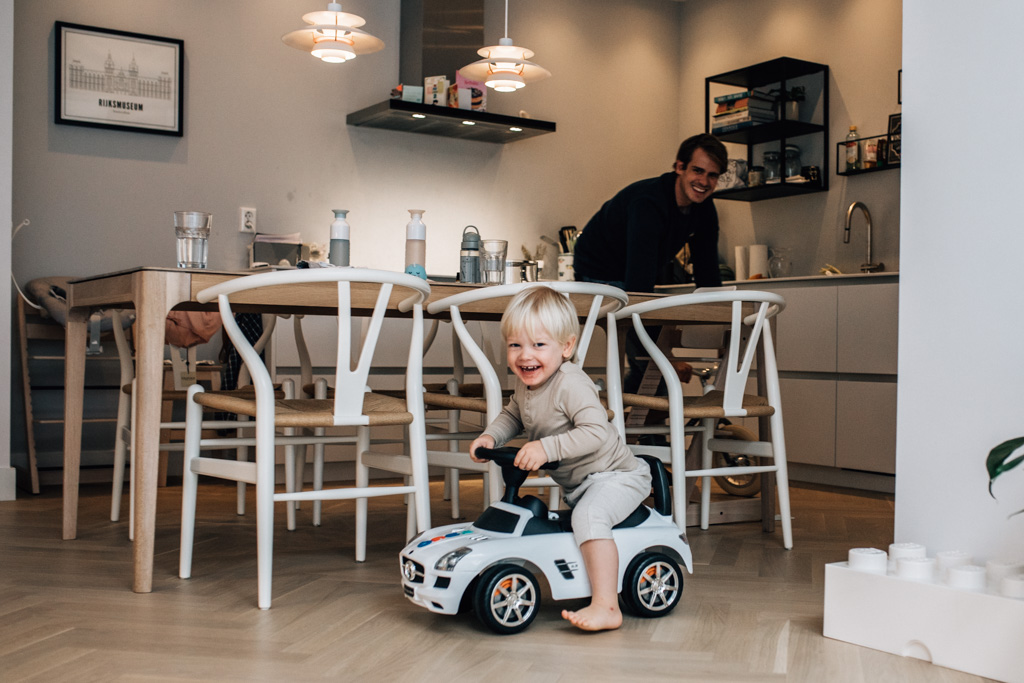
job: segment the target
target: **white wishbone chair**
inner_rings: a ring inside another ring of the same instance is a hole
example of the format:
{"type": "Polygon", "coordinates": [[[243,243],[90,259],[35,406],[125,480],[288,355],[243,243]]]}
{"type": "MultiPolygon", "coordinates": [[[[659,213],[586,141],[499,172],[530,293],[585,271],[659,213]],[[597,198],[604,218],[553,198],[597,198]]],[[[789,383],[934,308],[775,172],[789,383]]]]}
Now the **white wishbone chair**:
{"type": "Polygon", "coordinates": [[[199,474],[249,483],[256,485],[258,606],[267,610],[271,602],[274,503],[310,500],[356,500],[356,561],[365,560],[367,499],[375,496],[413,494],[408,515],[414,515],[417,531],[425,531],[430,523],[422,385],[422,306],[431,291],[425,280],[397,272],[350,268],[329,268],[263,273],[237,278],[203,290],[196,297],[201,303],[217,300],[227,333],[249,369],[255,389],[254,399],[206,393],[201,386],[191,386],[187,402],[180,561],[179,576],[190,578],[199,474]],[[233,321],[231,298],[245,293],[252,302],[251,290],[259,289],[261,300],[274,287],[316,284],[321,283],[336,290],[338,331],[337,366],[333,399],[275,399],[269,371],[233,321]],[[275,492],[275,444],[285,446],[285,470],[295,472],[295,446],[336,441],[351,442],[351,437],[326,435],[278,435],[277,429],[357,426],[355,485],[304,491],[275,492]],[[370,392],[367,383],[382,322],[389,307],[413,314],[404,400],[370,392]],[[252,442],[256,448],[255,463],[202,457],[199,450],[205,445],[200,433],[203,407],[245,415],[254,419],[255,437],[232,445],[252,442]],[[364,460],[370,457],[370,429],[393,424],[406,427],[411,485],[369,486],[367,469],[364,460]],[[357,301],[373,310],[357,361],[353,367],[351,350],[358,345],[353,317],[361,314],[357,301]]]}

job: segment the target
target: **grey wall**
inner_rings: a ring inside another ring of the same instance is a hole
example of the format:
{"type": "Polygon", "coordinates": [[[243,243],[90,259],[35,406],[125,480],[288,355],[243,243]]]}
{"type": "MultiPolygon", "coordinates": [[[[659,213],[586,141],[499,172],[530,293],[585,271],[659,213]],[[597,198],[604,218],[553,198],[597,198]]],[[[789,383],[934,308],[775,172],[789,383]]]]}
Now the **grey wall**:
{"type": "MultiPolygon", "coordinates": [[[[794,275],[815,274],[824,263],[836,264],[843,272],[856,272],[865,257],[864,218],[856,216],[850,245],[842,245],[842,228],[849,203],[860,200],[868,206],[874,222],[873,260],[884,262],[888,271],[899,270],[900,169],[849,177],[835,176],[835,143],[845,137],[852,123],[861,135],[885,134],[889,115],[901,111],[897,101],[897,74],[901,66],[901,2],[897,0],[791,0],[767,3],[756,0],[718,0],[682,3],[681,29],[680,134],[704,130],[703,94],[705,77],[785,55],[830,66],[830,131],[832,163],[829,192],[750,203],[717,201],[723,237],[719,246],[720,255],[733,264],[733,246],[760,243],[793,249],[794,275]]],[[[746,157],[743,147],[730,146],[730,156],[746,157]]]]}

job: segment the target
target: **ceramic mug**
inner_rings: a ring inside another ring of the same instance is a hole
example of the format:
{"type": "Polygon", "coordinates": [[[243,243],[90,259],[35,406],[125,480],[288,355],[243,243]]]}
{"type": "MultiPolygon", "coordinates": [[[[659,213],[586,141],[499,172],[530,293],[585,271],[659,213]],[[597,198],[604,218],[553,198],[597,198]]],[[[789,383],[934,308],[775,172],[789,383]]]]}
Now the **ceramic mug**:
{"type": "Polygon", "coordinates": [[[574,281],[575,277],[573,263],[574,255],[570,253],[559,253],[557,260],[558,269],[557,276],[558,281],[574,281]]]}

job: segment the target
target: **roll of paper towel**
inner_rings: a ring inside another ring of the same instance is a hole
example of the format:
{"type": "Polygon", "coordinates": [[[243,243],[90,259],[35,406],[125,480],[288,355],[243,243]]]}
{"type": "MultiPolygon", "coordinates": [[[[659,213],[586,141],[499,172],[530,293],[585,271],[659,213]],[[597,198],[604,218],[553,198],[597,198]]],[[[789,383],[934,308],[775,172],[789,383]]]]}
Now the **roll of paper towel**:
{"type": "Polygon", "coordinates": [[[739,281],[748,280],[747,255],[747,246],[737,246],[734,248],[735,260],[735,280],[739,281]]]}
{"type": "Polygon", "coordinates": [[[749,246],[749,277],[760,275],[765,278],[769,277],[768,264],[768,249],[767,245],[754,244],[749,246]]]}

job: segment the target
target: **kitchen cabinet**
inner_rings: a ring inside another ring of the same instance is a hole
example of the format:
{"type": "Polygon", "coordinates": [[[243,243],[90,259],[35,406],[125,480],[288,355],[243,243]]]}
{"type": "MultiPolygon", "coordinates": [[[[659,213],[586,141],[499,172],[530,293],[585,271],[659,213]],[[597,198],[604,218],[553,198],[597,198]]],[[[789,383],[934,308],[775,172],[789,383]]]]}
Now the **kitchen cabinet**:
{"type": "Polygon", "coordinates": [[[347,118],[347,125],[370,127],[502,144],[518,141],[556,131],[556,124],[548,121],[509,116],[391,99],[349,114],[347,118]]]}
{"type": "Polygon", "coordinates": [[[745,154],[748,170],[755,165],[762,165],[764,151],[777,151],[782,164],[787,143],[800,146],[802,166],[819,166],[819,183],[787,183],[784,176],[779,183],[723,190],[715,193],[715,198],[744,201],[753,201],[827,191],[829,172],[829,66],[786,57],[773,60],[705,78],[705,110],[706,132],[711,132],[713,97],[735,92],[737,87],[743,89],[774,90],[784,92],[801,85],[805,90],[805,100],[802,104],[799,119],[787,119],[784,106],[777,120],[715,134],[721,141],[746,146],[745,154]]]}
{"type": "Polygon", "coordinates": [[[782,294],[788,305],[776,320],[777,351],[788,457],[790,462],[888,474],[895,472],[897,359],[898,285],[894,274],[833,278],[746,285],[782,294]]]}

